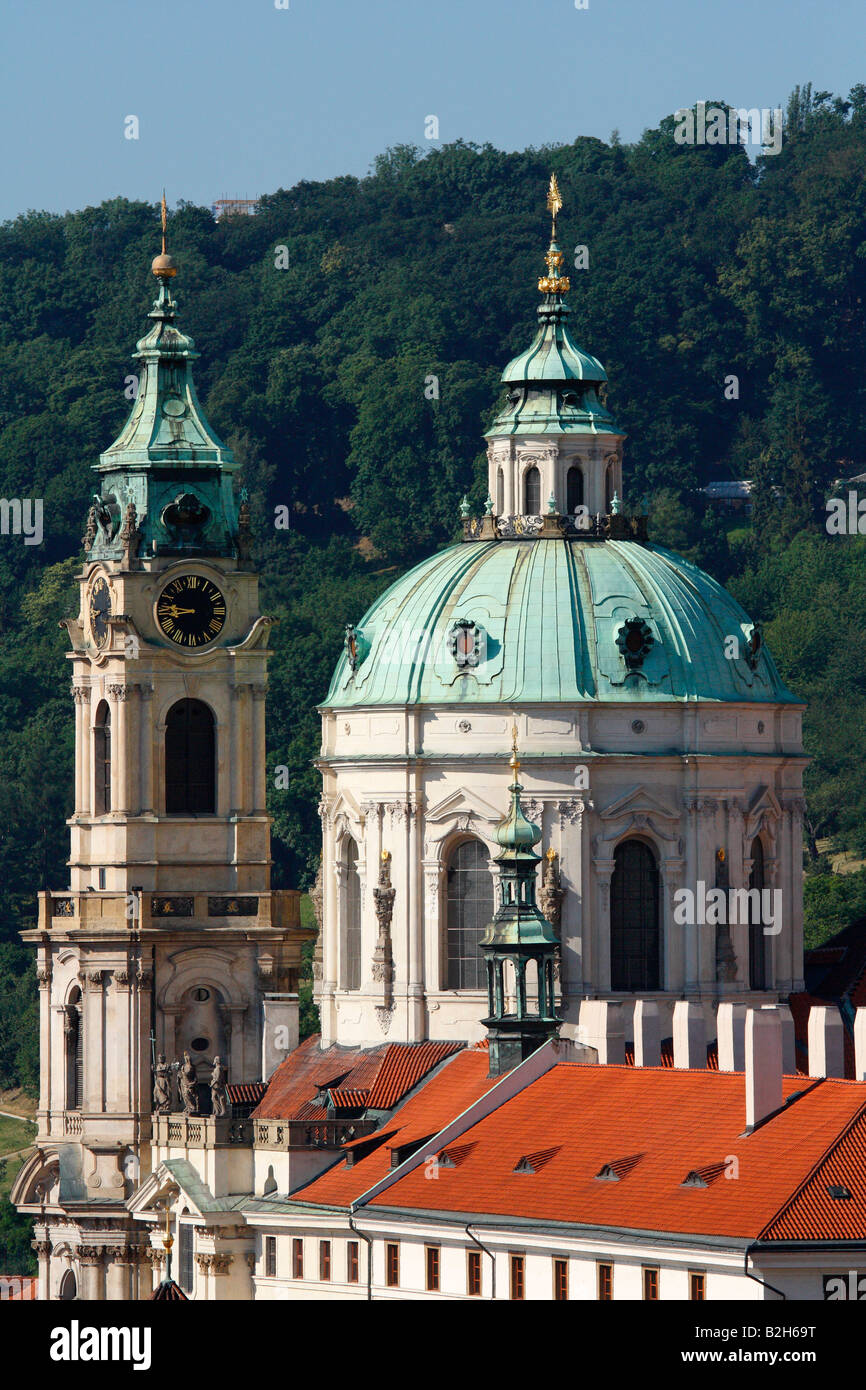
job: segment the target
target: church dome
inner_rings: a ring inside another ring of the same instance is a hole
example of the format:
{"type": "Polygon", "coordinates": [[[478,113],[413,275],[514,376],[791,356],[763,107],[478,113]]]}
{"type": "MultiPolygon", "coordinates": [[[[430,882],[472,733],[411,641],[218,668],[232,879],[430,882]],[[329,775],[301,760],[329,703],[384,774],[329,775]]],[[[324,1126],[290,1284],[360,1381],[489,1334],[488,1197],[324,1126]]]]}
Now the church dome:
{"type": "Polygon", "coordinates": [[[744,609],[715,581],[697,567],[661,547],[631,541],[585,540],[559,536],[547,539],[473,541],[452,546],[417,565],[376,600],[349,636],[326,699],[326,707],[605,702],[614,703],[689,701],[796,703],[744,609]]]}

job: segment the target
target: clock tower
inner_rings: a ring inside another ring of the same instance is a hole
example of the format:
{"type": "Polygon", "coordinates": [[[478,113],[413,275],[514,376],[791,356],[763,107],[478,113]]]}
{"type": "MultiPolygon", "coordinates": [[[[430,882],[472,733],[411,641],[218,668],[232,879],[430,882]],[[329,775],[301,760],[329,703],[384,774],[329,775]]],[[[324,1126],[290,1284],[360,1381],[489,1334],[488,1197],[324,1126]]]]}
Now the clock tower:
{"type": "Polygon", "coordinates": [[[204,1115],[215,1056],[228,1068],[229,1083],[262,1079],[297,1038],[297,978],[302,940],[298,892],[270,889],[270,822],[266,811],[265,700],[270,620],[259,612],[258,577],[250,560],[249,507],[235,495],[236,461],[205,419],[192,381],[194,343],[176,324],[175,262],[165,251],[165,205],[162,252],[152,263],[158,286],[148,330],[136,346],[136,401],[121,434],[95,465],[101,481],[87,518],[78,616],[67,621],[76,727],[75,791],[68,890],[40,894],[38,927],[23,937],[37,947],[41,1006],[41,1070],[38,1151],[20,1172],[12,1200],[35,1217],[42,1298],[148,1298],[154,1282],[124,1201],[150,1169],[154,1060],[191,1058],[204,1115]]]}

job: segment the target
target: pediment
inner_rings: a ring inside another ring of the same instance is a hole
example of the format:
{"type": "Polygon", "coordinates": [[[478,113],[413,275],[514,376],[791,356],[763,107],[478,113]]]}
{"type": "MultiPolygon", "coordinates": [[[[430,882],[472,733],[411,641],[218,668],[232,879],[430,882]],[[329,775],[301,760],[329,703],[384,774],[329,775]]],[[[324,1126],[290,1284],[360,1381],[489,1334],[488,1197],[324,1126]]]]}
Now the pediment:
{"type": "Polygon", "coordinates": [[[656,796],[642,783],[620,796],[598,813],[602,821],[610,821],[629,816],[646,816],[678,822],[680,813],[656,796]]]}
{"type": "Polygon", "coordinates": [[[503,819],[505,812],[500,808],[495,807],[478,795],[463,788],[458,788],[428,809],[425,817],[431,839],[436,840],[442,838],[453,829],[453,823],[462,818],[474,818],[488,825],[496,825],[503,819]],[[439,827],[434,832],[433,826],[439,827]]]}
{"type": "Polygon", "coordinates": [[[128,1199],[126,1205],[134,1216],[143,1217],[157,1212],[162,1215],[166,1199],[173,1205],[181,1199],[192,1214],[204,1218],[216,1205],[212,1194],[189,1160],[176,1159],[162,1161],[128,1199]]]}
{"type": "Polygon", "coordinates": [[[775,822],[779,820],[782,813],[780,804],[771,788],[764,786],[757,790],[749,806],[745,819],[745,832],[747,839],[751,839],[759,832],[763,825],[767,825],[771,835],[775,835],[775,822]]]}

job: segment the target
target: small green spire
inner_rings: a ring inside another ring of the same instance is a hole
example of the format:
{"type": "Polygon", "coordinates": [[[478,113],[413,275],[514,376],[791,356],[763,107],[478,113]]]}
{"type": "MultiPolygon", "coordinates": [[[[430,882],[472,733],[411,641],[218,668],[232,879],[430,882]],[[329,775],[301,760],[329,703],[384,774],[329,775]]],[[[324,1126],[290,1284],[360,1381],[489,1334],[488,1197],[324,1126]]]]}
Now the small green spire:
{"type": "Polygon", "coordinates": [[[618,515],[621,511],[621,502],[616,491],[615,490],[611,503],[611,514],[618,515]]]}
{"type": "Polygon", "coordinates": [[[459,506],[460,517],[465,520],[470,516],[470,512],[471,510],[467,495],[465,493],[459,506]]]}
{"type": "Polygon", "coordinates": [[[492,516],[494,505],[492,497],[489,490],[485,500],[485,516],[492,516]]]}

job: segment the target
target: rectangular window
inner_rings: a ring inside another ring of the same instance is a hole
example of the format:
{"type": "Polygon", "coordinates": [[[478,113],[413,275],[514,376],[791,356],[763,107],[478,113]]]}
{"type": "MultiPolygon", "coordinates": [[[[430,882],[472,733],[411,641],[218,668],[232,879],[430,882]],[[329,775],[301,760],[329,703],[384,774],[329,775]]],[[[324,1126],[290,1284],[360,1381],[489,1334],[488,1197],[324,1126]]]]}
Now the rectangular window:
{"type": "Polygon", "coordinates": [[[693,1301],[705,1301],[705,1275],[703,1272],[689,1271],[689,1298],[693,1301]]]}
{"type": "Polygon", "coordinates": [[[425,1250],[426,1276],[426,1291],[440,1291],[440,1248],[433,1246],[427,1246],[425,1250]]]}
{"type": "Polygon", "coordinates": [[[354,1283],[359,1282],[359,1243],[355,1241],[350,1241],[347,1245],[347,1282],[354,1283]]]}
{"type": "Polygon", "coordinates": [[[193,1230],[191,1225],[179,1223],[178,1232],[179,1283],[184,1292],[191,1293],[193,1289],[193,1230]]]}
{"type": "Polygon", "coordinates": [[[265,1237],[265,1276],[271,1278],[276,1277],[276,1237],[265,1237]]]}
{"type": "Polygon", "coordinates": [[[659,1300],[659,1272],[658,1268],[650,1267],[643,1267],[643,1296],[644,1300],[653,1301],[659,1300]]]}
{"type": "Polygon", "coordinates": [[[510,1299],[519,1301],[525,1299],[525,1271],[524,1256],[519,1254],[511,1254],[510,1259],[510,1299]]]}
{"type": "Polygon", "coordinates": [[[467,1295],[471,1297],[480,1297],[482,1292],[482,1275],[481,1254],[480,1250],[468,1250],[467,1255],[467,1295]]]}
{"type": "Polygon", "coordinates": [[[568,1260],[559,1258],[553,1260],[553,1277],[554,1289],[553,1296],[555,1301],[568,1301],[568,1260]]]}
{"type": "Polygon", "coordinates": [[[319,1244],[319,1277],[321,1281],[330,1281],[331,1275],[331,1242],[328,1240],[322,1240],[319,1244]]]}
{"type": "Polygon", "coordinates": [[[389,1287],[397,1287],[399,1284],[399,1245],[395,1243],[388,1243],[386,1246],[386,1285],[389,1287]]]}
{"type": "Polygon", "coordinates": [[[598,1301],[612,1301],[613,1297],[613,1265],[606,1263],[599,1263],[597,1267],[598,1297],[598,1301]]]}
{"type": "Polygon", "coordinates": [[[293,1278],[298,1279],[303,1279],[304,1275],[303,1246],[303,1238],[294,1238],[292,1244],[292,1260],[293,1278]]]}

